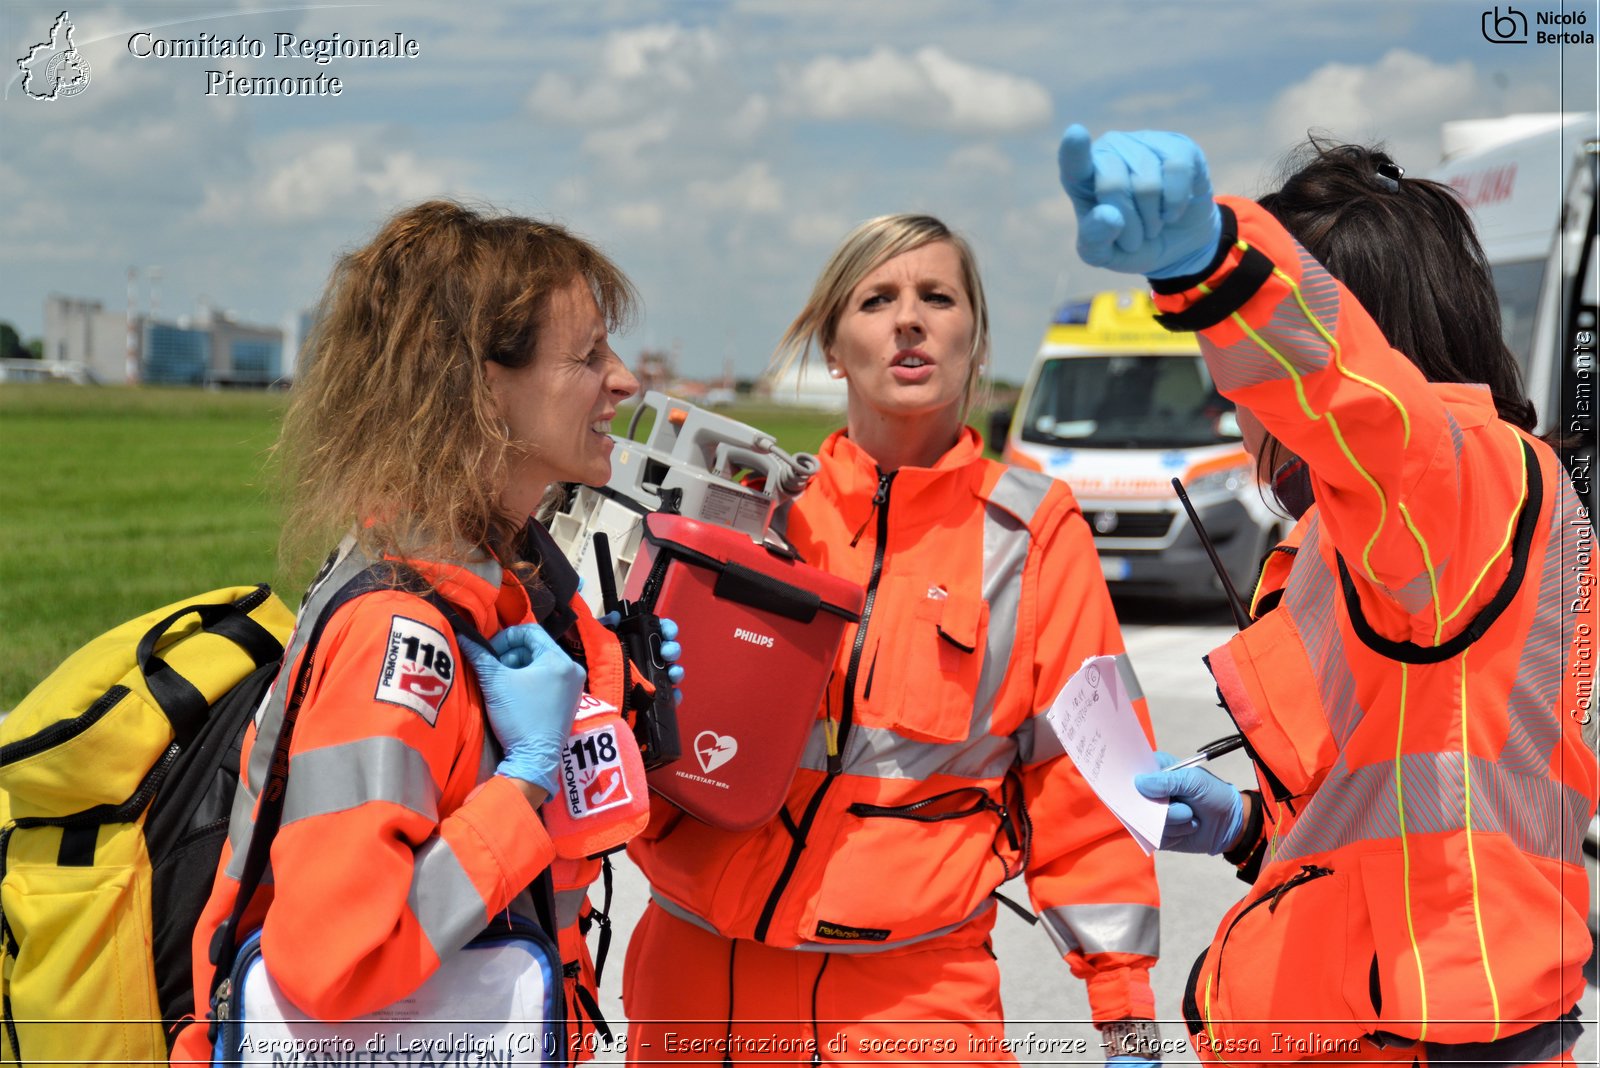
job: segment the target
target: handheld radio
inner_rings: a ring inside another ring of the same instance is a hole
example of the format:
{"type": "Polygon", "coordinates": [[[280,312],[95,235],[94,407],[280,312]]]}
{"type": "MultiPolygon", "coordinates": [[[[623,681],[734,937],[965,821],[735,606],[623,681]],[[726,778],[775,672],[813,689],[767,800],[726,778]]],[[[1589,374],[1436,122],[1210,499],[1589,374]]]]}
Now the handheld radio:
{"type": "Polygon", "coordinates": [[[650,706],[638,715],[634,732],[646,770],[652,770],[677,760],[682,754],[673,688],[668,665],[659,654],[663,640],[660,619],[654,614],[618,598],[608,538],[604,532],[594,532],[593,539],[604,610],[618,613],[620,619],[613,629],[622,642],[624,653],[636,668],[646,673],[655,690],[650,706]]]}

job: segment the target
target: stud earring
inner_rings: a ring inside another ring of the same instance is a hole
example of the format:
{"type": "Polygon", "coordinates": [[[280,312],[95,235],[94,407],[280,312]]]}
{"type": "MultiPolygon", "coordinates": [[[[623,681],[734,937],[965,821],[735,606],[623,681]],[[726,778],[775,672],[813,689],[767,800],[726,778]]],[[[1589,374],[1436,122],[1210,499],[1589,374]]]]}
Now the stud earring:
{"type": "Polygon", "coordinates": [[[830,367],[828,370],[828,374],[835,379],[839,379],[843,377],[843,370],[837,367],[830,367]]]}

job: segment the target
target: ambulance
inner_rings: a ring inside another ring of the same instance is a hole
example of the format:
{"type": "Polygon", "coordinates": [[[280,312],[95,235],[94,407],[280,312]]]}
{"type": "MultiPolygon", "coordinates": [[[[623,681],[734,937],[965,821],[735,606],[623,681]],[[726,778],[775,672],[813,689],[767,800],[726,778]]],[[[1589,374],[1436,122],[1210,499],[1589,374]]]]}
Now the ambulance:
{"type": "Polygon", "coordinates": [[[1538,434],[1572,426],[1575,416],[1594,415],[1574,408],[1585,397],[1571,388],[1594,353],[1596,290],[1594,254],[1596,154],[1600,133],[1596,112],[1523,114],[1447,122],[1440,128],[1444,160],[1427,175],[1452,187],[1468,207],[1492,273],[1501,308],[1503,336],[1522,367],[1525,386],[1539,413],[1538,434]],[[1589,345],[1577,341],[1588,330],[1589,345]]]}
{"type": "Polygon", "coordinates": [[[1092,530],[1103,573],[1113,590],[1212,601],[1222,598],[1222,585],[1171,483],[1179,477],[1237,592],[1248,600],[1262,558],[1292,523],[1268,504],[1244,445],[1233,404],[1217,391],[1192,334],[1171,333],[1154,321],[1155,309],[1147,291],[1132,289],[1102,292],[1060,308],[1049,327],[1018,402],[1001,454],[1007,462],[1061,479],[1071,487],[1092,530]]]}

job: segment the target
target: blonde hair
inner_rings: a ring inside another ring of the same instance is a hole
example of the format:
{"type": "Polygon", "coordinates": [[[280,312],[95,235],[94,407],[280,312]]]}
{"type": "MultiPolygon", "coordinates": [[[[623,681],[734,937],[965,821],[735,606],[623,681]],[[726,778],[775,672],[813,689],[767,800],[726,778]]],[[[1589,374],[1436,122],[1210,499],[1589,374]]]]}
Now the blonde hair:
{"type": "Polygon", "coordinates": [[[368,555],[457,556],[464,548],[506,545],[528,520],[500,504],[513,448],[487,382],[486,360],[520,368],[532,361],[550,297],[576,279],[587,281],[610,330],[622,328],[638,301],[631,283],[601,251],[559,226],[522,217],[489,215],[437,199],[394,214],[369,244],[340,258],[325,290],[275,451],[289,503],[280,549],[287,565],[297,566],[352,528],[368,555]]]}
{"type": "Polygon", "coordinates": [[[968,376],[960,413],[964,420],[973,403],[983,367],[990,351],[989,312],[976,258],[968,242],[936,218],[928,215],[905,213],[875,217],[860,224],[846,235],[817,278],[808,301],[779,340],[769,371],[776,380],[798,361],[803,369],[814,346],[824,354],[835,342],[838,325],[851,294],[866,276],[892,258],[933,243],[948,242],[957,252],[961,267],[962,279],[972,306],[974,326],[968,376]]]}

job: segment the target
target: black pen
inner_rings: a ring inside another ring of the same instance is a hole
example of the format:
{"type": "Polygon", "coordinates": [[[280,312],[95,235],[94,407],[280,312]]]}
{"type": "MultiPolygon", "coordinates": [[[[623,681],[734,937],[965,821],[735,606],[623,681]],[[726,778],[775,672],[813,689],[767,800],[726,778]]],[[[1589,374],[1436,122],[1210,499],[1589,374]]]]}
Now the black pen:
{"type": "Polygon", "coordinates": [[[1242,747],[1245,742],[1243,735],[1235,734],[1206,744],[1194,755],[1170,766],[1166,770],[1173,770],[1197,765],[1203,762],[1211,760],[1242,747]]]}

